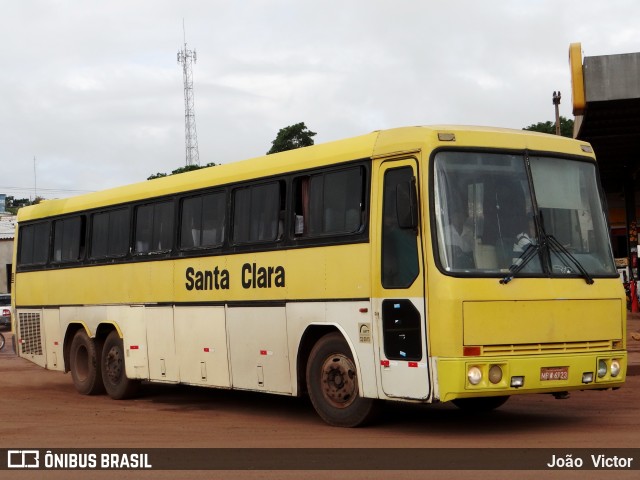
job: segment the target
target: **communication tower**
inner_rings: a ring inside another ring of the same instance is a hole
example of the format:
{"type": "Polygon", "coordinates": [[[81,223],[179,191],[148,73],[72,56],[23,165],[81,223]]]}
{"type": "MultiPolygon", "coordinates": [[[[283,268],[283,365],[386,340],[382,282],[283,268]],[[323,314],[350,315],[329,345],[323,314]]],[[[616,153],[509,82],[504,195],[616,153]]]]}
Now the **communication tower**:
{"type": "Polygon", "coordinates": [[[184,21],[183,26],[184,46],[182,50],[177,53],[177,60],[182,66],[183,70],[184,90],[185,112],[185,146],[186,166],[199,165],[199,157],[197,135],[195,120],[194,106],[193,77],[192,64],[196,62],[196,51],[187,49],[186,36],[184,32],[184,21]]]}

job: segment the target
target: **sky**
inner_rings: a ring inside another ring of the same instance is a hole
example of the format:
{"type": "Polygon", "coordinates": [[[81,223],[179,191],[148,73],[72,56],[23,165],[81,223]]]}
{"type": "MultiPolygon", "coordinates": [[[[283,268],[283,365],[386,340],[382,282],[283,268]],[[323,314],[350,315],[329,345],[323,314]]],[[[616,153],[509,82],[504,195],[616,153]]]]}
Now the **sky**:
{"type": "Polygon", "coordinates": [[[320,2],[291,0],[0,0],[0,192],[20,198],[59,198],[141,181],[158,172],[168,172],[185,164],[185,123],[183,75],[176,53],[185,47],[198,53],[193,69],[195,115],[200,163],[227,163],[266,154],[279,129],[302,121],[315,133],[316,144],[399,126],[442,124],[485,125],[520,129],[531,124],[554,119],[553,91],[562,91],[560,114],[572,119],[568,50],[571,43],[580,41],[584,56],[640,52],[640,1],[631,0],[327,0],[320,2]]]}

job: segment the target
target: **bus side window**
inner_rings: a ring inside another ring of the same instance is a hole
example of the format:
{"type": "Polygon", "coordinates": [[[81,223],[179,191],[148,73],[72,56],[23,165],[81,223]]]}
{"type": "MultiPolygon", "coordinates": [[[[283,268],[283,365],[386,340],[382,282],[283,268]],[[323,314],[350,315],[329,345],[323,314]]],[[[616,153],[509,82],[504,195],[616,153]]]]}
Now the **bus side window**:
{"type": "Polygon", "coordinates": [[[174,214],[173,201],[171,200],[140,206],[136,209],[135,240],[136,254],[155,253],[165,252],[171,250],[173,245],[173,232],[174,214]]]}
{"type": "Polygon", "coordinates": [[[19,245],[18,266],[30,265],[43,265],[47,263],[49,251],[49,221],[41,223],[19,227],[19,245]]]}
{"type": "Polygon", "coordinates": [[[78,216],[76,217],[54,221],[54,244],[53,261],[57,263],[79,261],[84,257],[85,237],[85,216],[78,216]]]}
{"type": "Polygon", "coordinates": [[[363,194],[365,186],[363,168],[358,166],[346,168],[297,177],[294,181],[294,236],[299,237],[313,237],[333,235],[353,234],[361,232],[364,225],[364,203],[363,194]]]}
{"type": "Polygon", "coordinates": [[[224,191],[200,195],[183,199],[181,204],[180,249],[220,247],[224,240],[224,229],[226,206],[226,195],[224,191]]]}
{"type": "Polygon", "coordinates": [[[310,198],[310,176],[297,177],[294,181],[294,234],[296,237],[305,236],[309,234],[310,198]]]}
{"type": "Polygon", "coordinates": [[[123,256],[127,254],[129,249],[129,235],[130,227],[129,210],[126,208],[93,214],[91,218],[91,233],[90,258],[95,259],[123,256]]]}
{"type": "Polygon", "coordinates": [[[233,192],[233,230],[232,235],[233,243],[239,244],[246,243],[255,243],[274,242],[281,239],[284,228],[280,226],[280,220],[284,218],[285,194],[286,190],[283,180],[237,188],[233,192]]]}

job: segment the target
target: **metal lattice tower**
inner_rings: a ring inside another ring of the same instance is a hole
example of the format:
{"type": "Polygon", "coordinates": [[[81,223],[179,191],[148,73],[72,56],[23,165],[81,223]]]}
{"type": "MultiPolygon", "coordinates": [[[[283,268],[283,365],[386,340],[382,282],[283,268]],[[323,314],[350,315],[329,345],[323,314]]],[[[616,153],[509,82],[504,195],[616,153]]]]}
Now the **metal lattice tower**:
{"type": "Polygon", "coordinates": [[[196,63],[196,51],[187,49],[186,35],[184,35],[184,46],[182,50],[177,53],[177,60],[183,67],[184,92],[185,108],[185,148],[186,166],[199,165],[199,156],[194,107],[193,78],[192,63],[196,63]]]}

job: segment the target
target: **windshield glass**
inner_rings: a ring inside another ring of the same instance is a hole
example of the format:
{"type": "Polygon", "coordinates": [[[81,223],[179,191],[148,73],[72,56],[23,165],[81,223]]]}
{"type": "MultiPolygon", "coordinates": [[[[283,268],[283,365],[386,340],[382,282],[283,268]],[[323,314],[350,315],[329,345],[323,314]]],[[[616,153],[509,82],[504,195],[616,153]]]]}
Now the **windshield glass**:
{"type": "MultiPolygon", "coordinates": [[[[530,157],[530,164],[542,226],[547,235],[553,236],[582,266],[590,275],[608,275],[616,272],[609,243],[608,231],[603,213],[596,181],[596,167],[593,163],[566,160],[560,161],[552,158],[540,157],[530,157]]],[[[575,269],[562,252],[552,249],[550,253],[551,270],[553,274],[567,274],[576,273],[575,269]]]]}
{"type": "MultiPolygon", "coordinates": [[[[442,268],[448,272],[475,275],[490,274],[505,274],[524,262],[517,270],[517,276],[564,275],[573,275],[578,273],[574,265],[560,249],[553,249],[545,255],[547,241],[536,226],[536,217],[524,155],[477,152],[442,151],[435,156],[434,200],[438,258],[442,268]]],[[[533,182],[540,214],[538,224],[570,251],[591,275],[611,275],[615,271],[596,182],[595,167],[592,163],[533,156],[530,160],[533,182]]]]}

